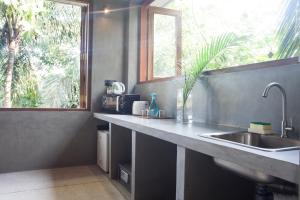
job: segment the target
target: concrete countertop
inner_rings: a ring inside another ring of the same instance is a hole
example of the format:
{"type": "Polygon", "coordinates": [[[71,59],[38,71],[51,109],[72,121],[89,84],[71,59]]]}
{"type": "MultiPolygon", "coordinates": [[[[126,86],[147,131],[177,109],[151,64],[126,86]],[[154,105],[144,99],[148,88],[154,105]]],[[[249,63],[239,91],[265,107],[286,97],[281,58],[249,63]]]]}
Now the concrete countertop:
{"type": "Polygon", "coordinates": [[[184,124],[178,123],[174,120],[166,119],[146,119],[139,117],[127,115],[119,115],[98,113],[94,113],[95,118],[105,121],[148,135],[158,138],[201,153],[214,157],[230,161],[250,169],[258,170],[267,174],[275,176],[294,183],[298,183],[299,177],[297,170],[299,166],[299,150],[280,152],[269,152],[253,149],[230,143],[216,140],[209,138],[201,137],[201,135],[212,133],[228,133],[242,130],[240,129],[223,126],[217,126],[198,123],[192,124],[184,124]]]}

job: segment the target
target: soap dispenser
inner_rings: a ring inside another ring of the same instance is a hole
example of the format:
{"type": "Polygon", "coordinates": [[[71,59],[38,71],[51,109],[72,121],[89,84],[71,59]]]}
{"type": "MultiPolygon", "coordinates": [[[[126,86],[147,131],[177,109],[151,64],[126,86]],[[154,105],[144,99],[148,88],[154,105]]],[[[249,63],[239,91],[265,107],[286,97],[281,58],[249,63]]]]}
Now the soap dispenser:
{"type": "Polygon", "coordinates": [[[155,93],[153,93],[149,94],[151,95],[151,103],[149,109],[149,117],[156,118],[160,117],[159,116],[159,108],[156,101],[157,94],[155,93]]]}

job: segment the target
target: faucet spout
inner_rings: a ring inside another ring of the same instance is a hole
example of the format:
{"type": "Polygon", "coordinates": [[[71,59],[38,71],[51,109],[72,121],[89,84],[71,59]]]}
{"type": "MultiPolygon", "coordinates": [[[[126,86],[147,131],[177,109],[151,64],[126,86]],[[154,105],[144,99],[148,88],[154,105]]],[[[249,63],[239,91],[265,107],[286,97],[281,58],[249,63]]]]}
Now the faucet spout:
{"type": "Polygon", "coordinates": [[[292,130],[292,127],[288,127],[287,118],[287,100],[286,93],[284,89],[279,83],[273,82],[269,84],[268,84],[264,90],[262,96],[262,97],[267,98],[270,90],[271,88],[276,87],[279,89],[282,95],[282,115],[281,132],[281,137],[283,138],[288,137],[287,134],[288,131],[292,130]]]}

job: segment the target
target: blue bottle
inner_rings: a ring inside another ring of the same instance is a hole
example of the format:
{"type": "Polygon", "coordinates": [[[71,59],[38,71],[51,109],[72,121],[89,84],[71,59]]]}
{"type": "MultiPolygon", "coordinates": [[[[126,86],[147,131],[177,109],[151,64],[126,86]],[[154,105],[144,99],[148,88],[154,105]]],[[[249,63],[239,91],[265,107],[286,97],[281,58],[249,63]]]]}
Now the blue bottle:
{"type": "Polygon", "coordinates": [[[151,103],[149,109],[149,116],[154,118],[158,118],[159,116],[159,108],[156,102],[156,98],[157,94],[156,93],[152,93],[150,94],[151,96],[151,103]]]}

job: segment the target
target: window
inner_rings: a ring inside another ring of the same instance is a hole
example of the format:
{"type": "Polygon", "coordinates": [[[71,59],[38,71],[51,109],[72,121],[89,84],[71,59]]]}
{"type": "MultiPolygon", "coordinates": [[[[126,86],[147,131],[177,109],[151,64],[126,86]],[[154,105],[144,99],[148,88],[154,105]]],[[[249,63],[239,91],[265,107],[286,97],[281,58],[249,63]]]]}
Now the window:
{"type": "Polygon", "coordinates": [[[237,66],[291,58],[300,56],[300,4],[298,0],[248,0],[244,1],[234,0],[222,1],[224,0],[155,0],[143,6],[142,10],[141,29],[141,67],[140,80],[145,81],[167,76],[175,76],[171,71],[174,65],[170,58],[174,56],[174,46],[172,36],[174,27],[169,16],[157,16],[155,10],[165,9],[180,13],[182,23],[176,25],[177,30],[182,30],[181,40],[177,40],[177,51],[182,53],[180,64],[183,71],[192,66],[201,48],[215,39],[219,36],[229,34],[234,35],[235,39],[222,57],[212,60],[208,64],[206,70],[221,69],[221,68],[237,66]],[[147,34],[146,34],[144,22],[148,24],[147,34]],[[147,66],[143,61],[148,58],[147,66]],[[149,70],[146,76],[144,68],[149,70]],[[150,55],[145,58],[145,51],[150,55]],[[153,71],[154,77],[150,76],[153,71]],[[151,7],[155,7],[153,12],[151,7]],[[150,49],[154,45],[154,50],[150,49]],[[154,23],[152,22],[154,14],[154,23]]]}
{"type": "Polygon", "coordinates": [[[155,80],[163,78],[168,78],[176,76],[181,73],[181,12],[175,10],[163,8],[155,7],[147,7],[144,14],[145,22],[143,31],[144,35],[142,43],[144,49],[143,54],[141,60],[141,66],[144,66],[141,70],[141,80],[144,81],[151,80],[155,80]]]}
{"type": "Polygon", "coordinates": [[[63,1],[63,3],[58,1],[49,1],[36,0],[32,1],[0,1],[0,22],[0,107],[7,109],[15,108],[16,109],[32,108],[39,109],[88,109],[88,57],[87,53],[88,43],[88,4],[77,1],[63,1]]]}

